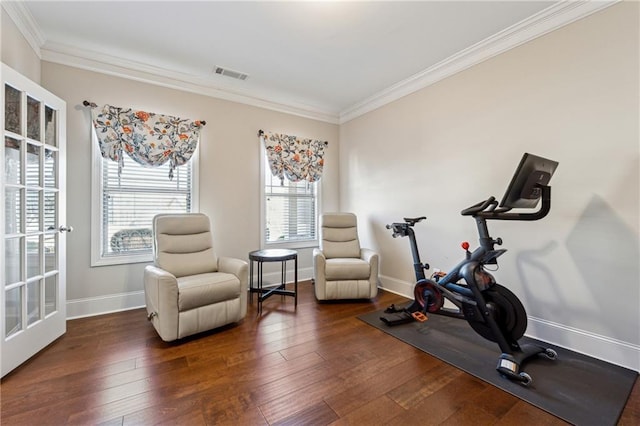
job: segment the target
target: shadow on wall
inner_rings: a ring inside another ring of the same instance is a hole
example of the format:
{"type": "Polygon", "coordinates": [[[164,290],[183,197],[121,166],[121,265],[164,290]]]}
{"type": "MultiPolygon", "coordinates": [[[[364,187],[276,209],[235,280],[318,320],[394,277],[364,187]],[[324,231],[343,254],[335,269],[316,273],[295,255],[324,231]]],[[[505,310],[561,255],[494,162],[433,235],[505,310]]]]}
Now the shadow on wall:
{"type": "Polygon", "coordinates": [[[517,260],[518,273],[529,300],[535,300],[541,317],[633,344],[639,344],[638,323],[640,316],[640,287],[638,279],[640,275],[640,248],[638,235],[626,225],[611,207],[600,197],[594,195],[566,239],[566,248],[582,278],[580,283],[557,282],[557,276],[545,261],[559,245],[554,240],[541,249],[524,251],[519,254],[517,260]],[[576,294],[575,301],[570,294],[576,294]]]}
{"type": "MultiPolygon", "coordinates": [[[[517,272],[525,294],[528,301],[533,301],[537,304],[536,309],[536,316],[562,323],[565,319],[560,317],[561,313],[557,312],[561,309],[564,310],[571,306],[571,301],[564,299],[563,292],[559,291],[561,284],[556,279],[552,270],[547,264],[547,260],[558,247],[557,241],[551,241],[540,249],[523,250],[519,252],[516,258],[516,264],[517,272]]],[[[569,342],[557,342],[562,344],[566,344],[569,342]]],[[[528,309],[528,314],[531,314],[528,309]]]]}
{"type": "Polygon", "coordinates": [[[639,261],[640,253],[639,236],[625,224],[612,208],[600,197],[594,196],[566,240],[567,248],[575,263],[593,299],[599,301],[600,312],[593,314],[600,314],[599,318],[607,318],[605,323],[616,326],[608,336],[632,343],[638,343],[638,319],[640,315],[640,287],[639,283],[640,269],[639,261]]]}

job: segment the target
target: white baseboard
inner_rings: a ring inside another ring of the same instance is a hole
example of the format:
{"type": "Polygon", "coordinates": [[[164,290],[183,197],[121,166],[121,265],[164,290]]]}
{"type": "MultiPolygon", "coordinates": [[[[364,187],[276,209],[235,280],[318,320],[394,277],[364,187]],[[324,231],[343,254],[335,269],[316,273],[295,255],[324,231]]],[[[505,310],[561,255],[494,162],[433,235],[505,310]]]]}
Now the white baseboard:
{"type": "MultiPolygon", "coordinates": [[[[549,321],[544,319],[528,316],[528,324],[526,336],[540,340],[620,366],[640,372],[640,345],[633,344],[549,321]]],[[[408,298],[413,299],[413,284],[381,275],[381,288],[385,290],[408,298]]]]}
{"type": "MultiPolygon", "coordinates": [[[[144,290],[135,292],[114,294],[105,296],[70,300],[67,301],[67,320],[99,315],[128,310],[142,308],[146,306],[144,294],[144,290]]],[[[309,268],[302,268],[298,270],[298,281],[310,280],[313,276],[313,270],[310,266],[309,268]]],[[[280,272],[273,273],[263,273],[263,279],[265,284],[280,282],[280,272]]],[[[293,271],[287,271],[287,281],[292,283],[294,275],[293,271]]]]}
{"type": "Polygon", "coordinates": [[[630,343],[567,326],[539,318],[528,316],[527,336],[537,339],[580,353],[614,364],[640,372],[640,346],[630,343]]]}
{"type": "Polygon", "coordinates": [[[381,275],[379,278],[381,285],[378,287],[392,293],[412,299],[413,299],[413,291],[414,283],[410,283],[392,278],[390,277],[381,275]]]}
{"type": "Polygon", "coordinates": [[[67,301],[67,320],[93,316],[134,309],[145,307],[145,302],[144,291],[137,291],[135,292],[114,294],[105,296],[70,300],[67,301]]]}

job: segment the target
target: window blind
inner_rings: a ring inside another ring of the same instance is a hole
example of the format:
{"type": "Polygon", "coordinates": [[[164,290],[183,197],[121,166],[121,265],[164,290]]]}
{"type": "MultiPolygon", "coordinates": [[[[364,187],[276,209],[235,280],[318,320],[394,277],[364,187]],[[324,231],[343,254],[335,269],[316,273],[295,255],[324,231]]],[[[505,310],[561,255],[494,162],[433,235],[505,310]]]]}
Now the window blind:
{"type": "Polygon", "coordinates": [[[169,180],[168,173],[170,165],[167,163],[158,167],[144,167],[124,155],[124,167],[118,176],[118,162],[102,159],[102,234],[101,243],[103,256],[111,256],[150,253],[152,249],[152,220],[155,215],[161,213],[182,213],[191,212],[192,198],[192,164],[188,163],[175,169],[173,179],[169,180]]]}
{"type": "Polygon", "coordinates": [[[290,242],[310,240],[316,239],[316,200],[317,182],[310,183],[306,181],[292,182],[285,178],[282,184],[279,177],[273,176],[268,166],[265,166],[265,209],[266,216],[265,239],[266,243],[290,242]]]}

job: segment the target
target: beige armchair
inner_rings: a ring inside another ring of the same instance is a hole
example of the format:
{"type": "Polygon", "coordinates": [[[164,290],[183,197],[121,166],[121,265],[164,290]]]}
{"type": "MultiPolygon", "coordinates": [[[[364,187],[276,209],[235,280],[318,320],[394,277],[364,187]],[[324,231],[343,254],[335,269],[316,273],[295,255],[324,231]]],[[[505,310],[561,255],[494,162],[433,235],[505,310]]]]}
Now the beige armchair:
{"type": "Polygon", "coordinates": [[[351,213],[326,213],[320,217],[320,247],[313,250],[315,293],[317,300],[356,299],[367,299],[375,297],[377,293],[379,255],[372,250],[360,247],[357,231],[357,217],[351,213]]]}
{"type": "Polygon", "coordinates": [[[238,321],[245,317],[247,309],[248,265],[246,261],[225,257],[217,257],[214,251],[209,218],[205,214],[195,213],[191,214],[160,214],[153,218],[153,241],[154,265],[146,266],[144,273],[144,283],[146,307],[149,318],[162,340],[171,341],[238,321]]]}

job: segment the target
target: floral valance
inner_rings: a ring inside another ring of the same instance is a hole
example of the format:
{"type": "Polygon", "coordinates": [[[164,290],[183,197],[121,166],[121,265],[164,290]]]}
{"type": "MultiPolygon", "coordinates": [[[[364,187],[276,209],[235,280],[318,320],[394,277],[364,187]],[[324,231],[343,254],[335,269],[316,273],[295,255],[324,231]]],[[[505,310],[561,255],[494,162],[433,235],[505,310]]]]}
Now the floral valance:
{"type": "Polygon", "coordinates": [[[204,124],[202,121],[186,119],[131,109],[104,105],[104,107],[92,109],[92,119],[97,135],[102,157],[118,162],[118,172],[121,173],[123,165],[123,154],[125,153],[138,163],[144,166],[160,166],[170,161],[169,179],[173,179],[173,171],[176,167],[187,163],[195,151],[198,143],[200,131],[204,124]]]}
{"type": "Polygon", "coordinates": [[[304,139],[289,135],[274,133],[260,132],[259,134],[265,145],[266,154],[271,171],[273,175],[279,177],[283,182],[285,177],[292,182],[304,181],[313,182],[320,180],[322,176],[324,161],[324,153],[328,142],[309,139],[304,139]]]}

